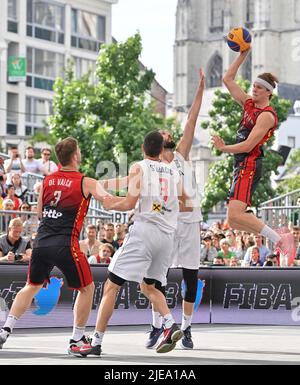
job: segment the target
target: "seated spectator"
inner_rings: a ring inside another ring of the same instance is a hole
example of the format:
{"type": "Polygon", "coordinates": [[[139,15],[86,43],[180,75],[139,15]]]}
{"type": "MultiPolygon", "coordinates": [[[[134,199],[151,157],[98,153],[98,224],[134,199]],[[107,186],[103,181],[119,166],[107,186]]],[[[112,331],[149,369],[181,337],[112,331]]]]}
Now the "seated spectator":
{"type": "Polygon", "coordinates": [[[10,159],[6,159],[4,162],[4,166],[7,177],[6,184],[11,184],[11,178],[12,174],[16,173],[21,174],[25,172],[25,168],[22,162],[17,146],[11,146],[10,151],[9,149],[10,159]]]}
{"type": "Polygon", "coordinates": [[[237,257],[231,257],[229,264],[230,267],[238,267],[239,265],[239,261],[237,257]]]}
{"type": "Polygon", "coordinates": [[[120,223],[116,223],[115,226],[115,235],[114,239],[118,244],[119,247],[121,247],[124,241],[126,235],[125,231],[125,227],[124,225],[120,223]]]}
{"type": "MultiPolygon", "coordinates": [[[[262,263],[262,265],[265,261],[268,254],[269,255],[271,252],[267,247],[263,245],[263,238],[260,234],[254,235],[253,233],[254,242],[254,246],[258,247],[259,249],[260,260],[262,263]]],[[[245,262],[246,261],[250,261],[250,250],[251,248],[252,247],[248,248],[244,257],[245,262]]]]}
{"type": "MultiPolygon", "coordinates": [[[[8,226],[10,222],[13,218],[16,215],[12,214],[5,213],[2,217],[1,230],[1,232],[7,232],[8,226]]],[[[3,210],[6,211],[12,211],[14,208],[14,204],[12,200],[8,199],[6,199],[6,200],[2,202],[3,210]]]]}
{"type": "Polygon", "coordinates": [[[236,235],[236,239],[235,240],[236,246],[234,250],[231,251],[234,251],[239,260],[243,260],[244,258],[244,256],[247,250],[243,237],[244,236],[240,233],[236,235]]]}
{"type": "Polygon", "coordinates": [[[274,254],[271,254],[266,257],[266,261],[264,262],[263,266],[269,266],[278,267],[279,265],[278,258],[277,254],[273,253],[274,254]]]}
{"type": "Polygon", "coordinates": [[[114,248],[115,252],[119,247],[118,243],[114,240],[114,225],[111,223],[106,223],[104,226],[104,238],[102,239],[101,240],[102,243],[107,243],[111,244],[114,248]]]}
{"type": "Polygon", "coordinates": [[[234,256],[236,256],[235,253],[229,250],[230,246],[230,244],[227,238],[225,238],[220,241],[220,243],[221,251],[218,252],[218,256],[223,258],[226,265],[229,264],[230,259],[234,256]]]}
{"type": "Polygon", "coordinates": [[[4,166],[4,160],[0,155],[0,197],[5,197],[6,193],[6,180],[7,178],[4,166]]]}
{"type": "Polygon", "coordinates": [[[220,256],[218,256],[214,258],[213,262],[213,266],[225,266],[225,262],[223,258],[220,256]]]}
{"type": "Polygon", "coordinates": [[[35,151],[33,147],[32,146],[28,146],[26,149],[25,153],[25,157],[23,160],[23,164],[25,168],[25,172],[28,173],[40,174],[40,168],[38,160],[34,158],[35,154],[35,151]]]}
{"type": "Polygon", "coordinates": [[[22,203],[21,199],[15,196],[15,189],[13,185],[8,185],[7,188],[7,195],[4,199],[3,202],[3,205],[7,199],[11,200],[12,201],[14,205],[13,210],[19,210],[22,203]]]}
{"type": "Polygon", "coordinates": [[[88,259],[89,264],[108,264],[111,262],[111,258],[114,252],[114,249],[112,245],[108,243],[106,244],[101,244],[99,248],[99,254],[97,255],[93,255],[90,257],[88,259]]]}
{"type": "Polygon", "coordinates": [[[22,184],[22,180],[20,175],[16,173],[14,173],[13,175],[12,173],[11,183],[14,188],[15,196],[23,201],[25,200],[26,194],[28,190],[26,185],[22,184]]]}
{"type": "Polygon", "coordinates": [[[96,226],[91,224],[86,227],[86,232],[87,236],[88,237],[83,240],[79,241],[80,249],[87,257],[88,258],[92,255],[98,255],[99,253],[99,248],[101,244],[101,242],[97,240],[97,233],[96,226]]]}
{"type": "MultiPolygon", "coordinates": [[[[23,227],[23,236],[30,237],[31,239],[32,234],[37,232],[39,225],[39,220],[37,215],[30,215],[28,219],[24,222],[23,227]]],[[[33,213],[37,213],[37,206],[36,204],[32,204],[31,207],[30,211],[33,213]]]]}
{"type": "Polygon", "coordinates": [[[263,264],[263,263],[260,258],[260,252],[259,247],[255,246],[252,246],[249,251],[250,257],[250,266],[262,266],[263,264]]]}
{"type": "Polygon", "coordinates": [[[214,233],[212,236],[212,246],[214,246],[218,252],[219,251],[221,250],[220,245],[220,241],[222,238],[221,239],[218,233],[214,233]]]}
{"type": "Polygon", "coordinates": [[[213,263],[214,258],[217,257],[218,253],[217,249],[213,246],[212,241],[212,236],[209,234],[205,234],[203,238],[203,244],[201,245],[200,254],[200,262],[201,264],[208,263],[213,263]]]}
{"type": "MultiPolygon", "coordinates": [[[[24,201],[20,207],[20,211],[26,212],[30,212],[31,211],[31,207],[29,203],[25,201],[25,203],[24,201]]],[[[23,223],[27,220],[29,219],[29,214],[22,214],[19,216],[23,223]]]]}
{"type": "Polygon", "coordinates": [[[15,218],[10,221],[7,234],[3,234],[0,238],[0,262],[28,262],[31,257],[32,249],[30,243],[25,238],[21,236],[23,229],[23,223],[19,218],[15,218]]]}
{"type": "Polygon", "coordinates": [[[43,148],[41,152],[41,157],[39,160],[38,158],[39,168],[42,175],[46,176],[58,170],[58,168],[54,161],[50,160],[51,154],[51,150],[47,148],[43,148]]]}

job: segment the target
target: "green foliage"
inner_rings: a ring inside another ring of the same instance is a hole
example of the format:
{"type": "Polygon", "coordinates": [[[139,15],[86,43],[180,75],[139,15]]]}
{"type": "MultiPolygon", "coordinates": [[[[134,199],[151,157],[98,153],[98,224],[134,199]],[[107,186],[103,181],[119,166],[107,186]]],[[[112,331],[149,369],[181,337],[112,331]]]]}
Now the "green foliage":
{"type": "Polygon", "coordinates": [[[82,155],[82,171],[88,175],[95,176],[97,163],[101,161],[113,161],[118,169],[120,156],[123,152],[127,154],[128,164],[142,158],[141,144],[146,133],[154,129],[167,128],[174,123],[166,120],[154,112],[152,103],[147,102],[149,91],[155,75],[152,70],[142,69],[138,59],[142,50],[141,35],[137,34],[123,43],[115,43],[102,46],[96,65],[96,84],[91,84],[88,74],[80,79],[75,79],[72,62],[68,63],[65,79],[57,79],[54,86],[55,93],[53,107],[54,113],[49,120],[50,133],[58,140],[72,135],[79,141],[82,155]]]}
{"type": "MultiPolygon", "coordinates": [[[[222,137],[226,144],[234,144],[238,127],[242,117],[242,109],[240,105],[234,101],[229,93],[218,89],[215,93],[216,98],[214,99],[212,108],[209,112],[210,120],[202,123],[202,128],[211,130],[211,135],[216,134],[222,137]]],[[[202,210],[204,214],[208,213],[210,209],[218,203],[225,200],[228,194],[232,179],[233,163],[233,155],[229,154],[223,154],[221,160],[212,164],[210,168],[208,181],[205,187],[204,196],[202,203],[202,210]]],[[[270,149],[274,142],[274,136],[265,146],[264,150],[265,156],[263,167],[263,176],[257,189],[253,197],[252,204],[257,207],[260,203],[273,197],[275,193],[271,186],[270,176],[273,170],[276,173],[281,160],[280,155],[270,149]]],[[[286,120],[291,103],[287,100],[279,98],[275,94],[272,99],[271,104],[277,112],[280,123],[286,120]]],[[[248,93],[250,86],[250,82],[246,80],[239,80],[240,86],[248,93]]],[[[213,148],[212,151],[214,155],[220,156],[221,152],[213,148]]]]}
{"type": "Polygon", "coordinates": [[[290,177],[280,182],[277,187],[276,192],[280,195],[286,194],[300,188],[300,176],[299,172],[300,168],[300,149],[298,149],[293,152],[289,158],[289,160],[286,166],[286,174],[290,174],[290,177]]]}

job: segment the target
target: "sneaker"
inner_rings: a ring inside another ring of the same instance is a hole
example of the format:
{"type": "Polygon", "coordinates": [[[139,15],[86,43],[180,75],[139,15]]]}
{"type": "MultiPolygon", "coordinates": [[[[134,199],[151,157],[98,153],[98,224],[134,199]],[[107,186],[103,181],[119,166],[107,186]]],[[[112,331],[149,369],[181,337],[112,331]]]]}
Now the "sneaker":
{"type": "Polygon", "coordinates": [[[9,332],[3,329],[1,329],[0,332],[0,348],[1,350],[3,346],[10,334],[9,332]]]}
{"type": "Polygon", "coordinates": [[[183,331],[178,327],[176,323],[174,323],[170,328],[166,329],[164,329],[164,334],[163,339],[156,349],[157,354],[158,353],[165,353],[169,352],[175,348],[176,344],[183,336],[183,331]]]}
{"type": "Polygon", "coordinates": [[[296,254],[296,252],[293,233],[288,232],[290,233],[285,233],[281,234],[281,240],[277,243],[276,247],[278,247],[282,253],[284,255],[288,257],[288,266],[292,265],[294,259],[296,254]]]}
{"type": "Polygon", "coordinates": [[[159,328],[157,328],[152,325],[151,326],[152,329],[149,332],[149,336],[147,341],[146,342],[145,346],[149,349],[153,348],[157,343],[159,339],[159,338],[163,333],[164,330],[163,327],[159,328]]]}
{"type": "Polygon", "coordinates": [[[101,346],[102,345],[98,345],[92,346],[90,341],[90,343],[84,345],[80,347],[80,352],[81,356],[85,357],[89,355],[100,356],[101,356],[102,351],[101,346]]]}
{"type": "Polygon", "coordinates": [[[191,326],[188,326],[183,332],[184,335],[181,341],[181,347],[184,349],[193,349],[194,345],[192,339],[191,330],[191,326]]]}
{"type": "Polygon", "coordinates": [[[80,352],[80,348],[85,345],[90,343],[90,338],[86,336],[84,336],[78,341],[76,341],[70,338],[68,350],[68,354],[71,355],[79,357],[83,357],[83,356],[80,352]]]}

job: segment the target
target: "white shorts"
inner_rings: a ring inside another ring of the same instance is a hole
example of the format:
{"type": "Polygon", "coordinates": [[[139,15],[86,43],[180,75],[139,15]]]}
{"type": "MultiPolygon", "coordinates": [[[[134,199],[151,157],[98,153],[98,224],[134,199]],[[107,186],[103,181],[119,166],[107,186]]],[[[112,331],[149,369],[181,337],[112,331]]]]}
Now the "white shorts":
{"type": "Polygon", "coordinates": [[[171,264],[172,258],[172,252],[174,237],[174,233],[169,234],[164,232],[157,226],[153,224],[142,222],[135,222],[131,227],[128,235],[121,248],[116,251],[108,268],[108,270],[117,276],[127,281],[142,282],[144,278],[154,279],[160,282],[164,287],[167,282],[166,278],[168,270],[171,264]]]}
{"type": "Polygon", "coordinates": [[[175,234],[174,242],[174,246],[172,254],[172,267],[182,267],[187,269],[191,269],[195,270],[199,268],[200,262],[200,249],[201,245],[200,236],[200,222],[192,223],[188,223],[178,222],[178,226],[177,230],[175,234]]]}

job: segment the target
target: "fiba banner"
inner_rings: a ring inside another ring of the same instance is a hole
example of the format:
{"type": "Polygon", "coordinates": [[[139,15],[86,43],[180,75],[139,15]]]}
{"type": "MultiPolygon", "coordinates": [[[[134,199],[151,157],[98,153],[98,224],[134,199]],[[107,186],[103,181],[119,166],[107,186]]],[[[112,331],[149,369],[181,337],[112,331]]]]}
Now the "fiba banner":
{"type": "MultiPolygon", "coordinates": [[[[73,319],[72,309],[77,295],[76,291],[68,289],[63,277],[59,271],[54,269],[51,275],[50,284],[46,285],[35,297],[31,307],[17,323],[17,328],[56,327],[72,327],[73,319]]],[[[148,299],[141,293],[139,284],[127,281],[120,290],[116,300],[115,311],[111,320],[110,325],[122,325],[147,324],[151,323],[151,306],[148,299]]],[[[25,285],[28,267],[16,264],[0,265],[0,328],[3,324],[17,292],[25,285]]],[[[197,298],[196,298],[194,319],[196,323],[210,323],[210,270],[199,273],[197,298]]],[[[181,269],[170,269],[166,291],[167,301],[177,322],[181,322],[182,298],[186,287],[182,281],[181,269]]],[[[107,275],[107,267],[94,265],[92,270],[95,286],[92,311],[87,326],[95,326],[97,312],[102,295],[104,285],[107,275]]]]}
{"type": "Polygon", "coordinates": [[[264,268],[254,268],[242,269],[230,268],[226,269],[222,268],[214,269],[212,276],[212,289],[211,298],[212,302],[211,323],[255,324],[284,325],[300,325],[300,291],[299,268],[264,268]]]}

